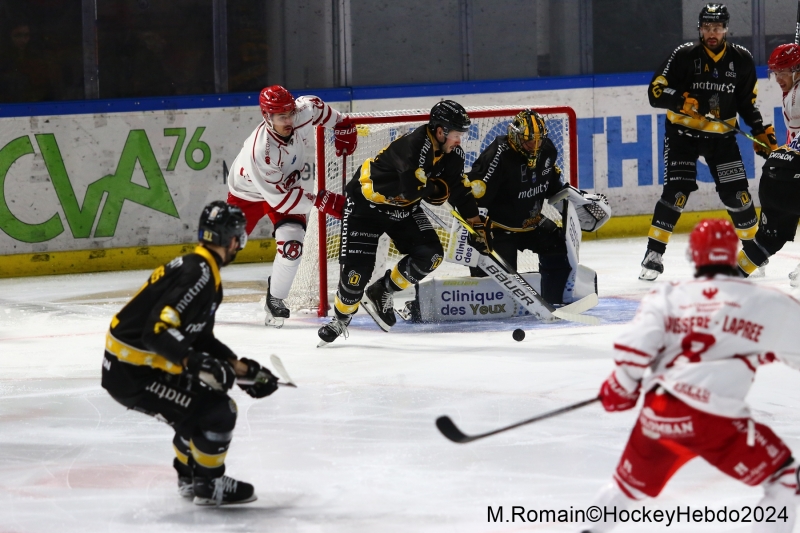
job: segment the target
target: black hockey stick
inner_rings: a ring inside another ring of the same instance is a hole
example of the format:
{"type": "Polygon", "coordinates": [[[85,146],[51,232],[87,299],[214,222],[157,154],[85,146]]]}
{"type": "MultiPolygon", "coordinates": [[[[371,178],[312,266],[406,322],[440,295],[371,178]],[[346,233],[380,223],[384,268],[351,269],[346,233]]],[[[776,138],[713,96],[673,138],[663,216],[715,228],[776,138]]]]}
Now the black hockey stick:
{"type": "Polygon", "coordinates": [[[769,147],[761,141],[757,139],[753,136],[747,133],[740,129],[738,125],[738,118],[737,120],[737,124],[732,126],[726,122],[717,118],[710,114],[704,116],[704,118],[707,120],[724,125],[731,131],[732,130],[738,133],[743,135],[747,138],[765,148],[769,149],[769,147]]]}
{"type": "Polygon", "coordinates": [[[800,0],[798,0],[798,6],[796,18],[796,28],[794,44],[800,44],[800,0]]]}
{"type": "Polygon", "coordinates": [[[586,400],[566,406],[556,410],[501,428],[489,432],[471,436],[464,434],[454,423],[448,416],[441,416],[436,421],[436,425],[439,430],[447,439],[460,444],[467,443],[510,430],[525,425],[549,418],[572,411],[591,404],[600,400],[599,396],[591,399],[586,400]]]}

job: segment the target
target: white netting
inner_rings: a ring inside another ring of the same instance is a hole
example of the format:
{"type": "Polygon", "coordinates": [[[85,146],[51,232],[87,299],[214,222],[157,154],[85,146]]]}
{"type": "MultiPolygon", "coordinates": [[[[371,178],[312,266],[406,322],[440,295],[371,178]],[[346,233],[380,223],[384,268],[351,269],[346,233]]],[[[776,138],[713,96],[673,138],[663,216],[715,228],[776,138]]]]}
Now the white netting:
{"type": "MultiPolygon", "coordinates": [[[[358,126],[358,146],[354,155],[344,158],[335,156],[332,130],[320,129],[317,136],[317,154],[312,168],[317,181],[317,190],[326,189],[342,194],[345,183],[351,179],[356,169],[367,159],[375,157],[377,153],[395,139],[428,121],[428,110],[411,110],[390,112],[356,113],[349,115],[358,126]],[[321,177],[320,168],[325,170],[321,177]]],[[[286,303],[293,311],[312,310],[324,316],[336,290],[339,276],[338,259],[341,221],[311,211],[305,239],[302,262],[286,303]],[[324,225],[324,238],[321,239],[320,224],[324,225]],[[319,259],[324,256],[324,265],[319,259]]],[[[466,154],[466,172],[470,169],[479,154],[499,135],[507,134],[507,125],[515,115],[524,108],[478,107],[467,109],[472,123],[461,144],[466,154]]],[[[551,139],[558,150],[558,164],[566,178],[575,184],[577,147],[574,128],[575,114],[569,107],[536,108],[545,119],[551,139]]],[[[382,273],[401,258],[385,234],[379,246],[373,278],[382,273]]],[[[518,271],[523,272],[535,270],[538,264],[535,254],[526,251],[518,257],[518,271]]],[[[468,275],[468,268],[444,262],[434,274],[468,275]]],[[[448,225],[452,220],[449,204],[440,207],[430,206],[448,225]]],[[[560,214],[546,203],[543,214],[560,224],[560,214]]],[[[446,250],[449,234],[434,223],[443,245],[446,250]]]]}

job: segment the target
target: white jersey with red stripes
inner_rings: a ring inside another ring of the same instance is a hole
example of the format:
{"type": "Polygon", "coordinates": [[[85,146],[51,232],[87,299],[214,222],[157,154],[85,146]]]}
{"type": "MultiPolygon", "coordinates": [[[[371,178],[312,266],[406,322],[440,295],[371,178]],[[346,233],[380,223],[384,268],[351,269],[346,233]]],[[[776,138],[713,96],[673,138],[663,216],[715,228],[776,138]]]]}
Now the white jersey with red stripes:
{"type": "Polygon", "coordinates": [[[713,278],[701,278],[683,282],[660,284],[644,298],[630,327],[615,343],[615,359],[618,374],[622,371],[635,380],[644,378],[644,391],[659,385],[687,404],[701,411],[730,418],[749,417],[749,409],[745,400],[759,366],[779,360],[800,370],[800,302],[779,290],[756,285],[742,278],[718,275],[713,278]]]}
{"type": "Polygon", "coordinates": [[[789,143],[800,131],[800,79],[783,97],[783,112],[784,120],[787,130],[787,136],[786,143],[789,143]]]}
{"type": "Polygon", "coordinates": [[[300,180],[301,174],[307,157],[313,151],[315,126],[334,127],[344,116],[315,96],[303,96],[296,99],[296,110],[293,132],[287,143],[279,136],[263,120],[246,140],[241,151],[230,166],[228,184],[231,195],[254,202],[266,201],[275,211],[286,214],[306,215],[310,210],[314,199],[313,180],[300,180]]]}

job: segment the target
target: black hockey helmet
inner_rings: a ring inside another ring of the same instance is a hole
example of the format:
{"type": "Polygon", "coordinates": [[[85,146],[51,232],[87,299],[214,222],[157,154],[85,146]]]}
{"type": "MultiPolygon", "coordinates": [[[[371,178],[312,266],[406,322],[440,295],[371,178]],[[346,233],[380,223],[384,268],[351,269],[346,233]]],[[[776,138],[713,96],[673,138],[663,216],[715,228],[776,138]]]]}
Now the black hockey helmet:
{"type": "Polygon", "coordinates": [[[509,124],[508,129],[508,144],[515,150],[527,158],[527,165],[534,168],[539,153],[544,143],[547,138],[548,132],[544,119],[539,113],[531,109],[527,109],[518,113],[509,124]],[[529,141],[533,141],[532,146],[529,141]]]}
{"type": "Polygon", "coordinates": [[[434,132],[439,125],[443,128],[445,135],[451,130],[463,132],[468,131],[471,121],[464,107],[452,100],[443,100],[433,106],[430,113],[429,128],[434,132]]]}
{"type": "Polygon", "coordinates": [[[730,18],[730,14],[725,4],[709,3],[702,8],[699,15],[698,24],[698,30],[702,25],[704,23],[714,23],[721,22],[727,29],[730,18]]]}
{"type": "Polygon", "coordinates": [[[246,224],[246,218],[242,211],[239,207],[230,205],[223,201],[214,201],[205,206],[201,214],[198,227],[198,241],[227,248],[234,237],[238,239],[239,245],[238,250],[244,249],[247,241],[246,224]]]}

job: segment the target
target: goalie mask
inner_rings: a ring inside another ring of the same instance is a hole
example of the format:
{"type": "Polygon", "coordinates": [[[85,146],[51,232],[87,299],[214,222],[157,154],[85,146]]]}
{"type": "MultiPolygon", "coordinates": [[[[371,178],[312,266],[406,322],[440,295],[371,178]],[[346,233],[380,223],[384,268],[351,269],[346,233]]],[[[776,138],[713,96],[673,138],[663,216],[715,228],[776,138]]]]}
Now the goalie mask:
{"type": "Polygon", "coordinates": [[[513,149],[526,157],[528,167],[534,167],[542,147],[547,138],[548,132],[545,122],[541,115],[535,111],[531,110],[525,110],[516,115],[508,127],[508,140],[509,144],[513,149]]]}

